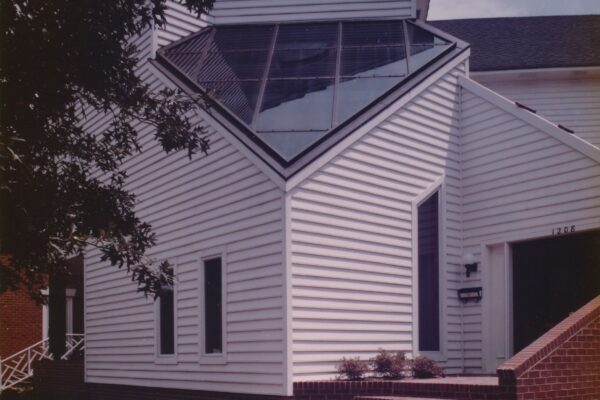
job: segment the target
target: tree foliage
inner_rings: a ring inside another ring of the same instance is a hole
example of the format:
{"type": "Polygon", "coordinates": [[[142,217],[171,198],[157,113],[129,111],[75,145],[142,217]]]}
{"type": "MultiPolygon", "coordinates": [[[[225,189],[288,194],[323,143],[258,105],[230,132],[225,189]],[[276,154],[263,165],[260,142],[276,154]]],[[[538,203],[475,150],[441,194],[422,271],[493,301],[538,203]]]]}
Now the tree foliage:
{"type": "MultiPolygon", "coordinates": [[[[206,153],[208,144],[203,127],[193,124],[188,115],[198,101],[172,90],[153,91],[136,75],[137,49],[129,39],[165,22],[166,0],[46,0],[0,0],[0,205],[1,251],[11,255],[11,266],[0,263],[0,292],[25,284],[33,296],[46,284],[46,276],[66,274],[67,259],[81,254],[87,246],[96,247],[110,264],[128,270],[142,292],[155,295],[161,284],[170,279],[167,262],[155,267],[145,254],[156,240],[151,227],[135,215],[135,195],[126,190],[127,171],[121,168],[123,161],[141,150],[136,123],[150,124],[155,127],[155,138],[167,152],[184,151],[191,157],[196,153],[206,153]],[[91,111],[107,114],[110,120],[108,129],[97,135],[83,129],[81,121],[91,111]]],[[[214,0],[180,0],[191,11],[198,14],[210,9],[214,0]]]]}

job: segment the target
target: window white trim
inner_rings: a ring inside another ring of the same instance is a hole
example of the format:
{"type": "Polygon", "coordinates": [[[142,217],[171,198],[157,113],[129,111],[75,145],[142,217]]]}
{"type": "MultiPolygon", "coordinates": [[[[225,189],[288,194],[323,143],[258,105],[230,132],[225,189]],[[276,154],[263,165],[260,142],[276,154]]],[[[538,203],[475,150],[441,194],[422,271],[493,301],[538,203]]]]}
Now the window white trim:
{"type": "Polygon", "coordinates": [[[413,290],[413,356],[426,356],[437,361],[447,361],[447,305],[446,246],[446,192],[445,175],[438,178],[426,189],[413,200],[412,205],[412,246],[413,278],[412,282],[413,290]],[[439,329],[440,351],[419,351],[419,275],[418,252],[418,207],[437,192],[438,194],[438,199],[439,269],[439,329]]]}
{"type": "Polygon", "coordinates": [[[154,332],[155,360],[155,364],[160,365],[174,365],[178,363],[178,299],[178,286],[177,281],[178,265],[176,261],[173,265],[174,280],[173,281],[173,294],[174,336],[174,350],[173,354],[160,354],[160,298],[155,300],[153,305],[154,309],[154,332]]]}
{"type": "Polygon", "coordinates": [[[227,323],[226,319],[227,313],[227,264],[226,260],[227,250],[225,246],[203,250],[198,256],[198,266],[199,322],[199,331],[198,335],[199,341],[198,346],[199,364],[227,364],[227,323]],[[205,304],[204,281],[204,275],[205,262],[217,258],[221,258],[221,269],[222,319],[222,352],[217,354],[213,353],[207,354],[205,350],[205,304]]]}

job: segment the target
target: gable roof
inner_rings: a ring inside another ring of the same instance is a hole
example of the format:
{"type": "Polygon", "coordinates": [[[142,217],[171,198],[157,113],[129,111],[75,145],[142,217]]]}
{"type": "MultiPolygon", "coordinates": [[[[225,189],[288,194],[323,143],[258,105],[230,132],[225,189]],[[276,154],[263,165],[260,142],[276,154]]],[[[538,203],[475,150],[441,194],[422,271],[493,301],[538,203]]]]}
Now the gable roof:
{"type": "Polygon", "coordinates": [[[600,15],[582,15],[578,16],[558,16],[470,19],[429,21],[428,23],[471,44],[472,51],[470,65],[472,71],[488,71],[522,69],[578,67],[600,66],[600,15]]]}
{"type": "Polygon", "coordinates": [[[319,147],[331,145],[332,136],[339,137],[339,132],[370,112],[376,112],[385,99],[396,98],[430,73],[432,67],[438,68],[467,48],[466,44],[433,28],[400,20],[380,21],[327,22],[295,24],[240,25],[221,27],[210,27],[161,49],[156,60],[194,91],[203,91],[211,95],[219,112],[231,121],[237,130],[257,145],[284,169],[291,173],[291,164],[297,170],[300,158],[306,164],[311,153],[319,147]],[[284,147],[298,143],[297,147],[291,149],[284,147]],[[360,83],[358,91],[355,82],[360,83]]]}

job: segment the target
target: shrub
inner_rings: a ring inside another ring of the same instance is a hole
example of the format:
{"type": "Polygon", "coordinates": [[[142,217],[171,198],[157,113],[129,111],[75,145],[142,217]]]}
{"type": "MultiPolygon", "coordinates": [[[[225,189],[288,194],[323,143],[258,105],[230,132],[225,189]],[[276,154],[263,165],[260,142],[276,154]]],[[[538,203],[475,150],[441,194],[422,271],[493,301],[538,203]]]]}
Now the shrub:
{"type": "Polygon", "coordinates": [[[360,357],[352,358],[347,358],[343,357],[340,362],[337,366],[337,370],[341,377],[345,376],[348,380],[358,380],[362,379],[364,375],[368,370],[368,366],[365,362],[360,360],[360,357]]]}
{"type": "Polygon", "coordinates": [[[400,379],[403,377],[406,366],[406,357],[404,352],[390,352],[380,349],[378,354],[370,360],[374,372],[375,372],[381,376],[394,379],[400,379]]]}
{"type": "Polygon", "coordinates": [[[441,377],[443,376],[443,372],[442,368],[438,366],[436,362],[424,356],[420,356],[412,361],[412,373],[415,378],[426,378],[441,377]]]}

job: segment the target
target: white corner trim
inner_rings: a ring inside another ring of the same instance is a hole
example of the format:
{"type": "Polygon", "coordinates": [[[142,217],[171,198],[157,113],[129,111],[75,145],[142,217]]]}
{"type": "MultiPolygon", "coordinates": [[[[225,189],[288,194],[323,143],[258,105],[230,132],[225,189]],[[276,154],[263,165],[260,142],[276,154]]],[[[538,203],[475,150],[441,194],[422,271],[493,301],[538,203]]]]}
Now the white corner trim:
{"type": "Polygon", "coordinates": [[[197,259],[198,271],[198,298],[199,312],[198,341],[198,363],[205,365],[224,365],[228,363],[227,356],[227,246],[220,246],[199,251],[197,259]],[[222,306],[221,315],[222,331],[222,352],[217,354],[207,354],[205,351],[205,310],[204,275],[205,261],[216,258],[221,258],[221,284],[222,306]]]}
{"type": "Polygon", "coordinates": [[[307,179],[312,175],[354,143],[383,122],[389,117],[407,104],[435,82],[462,63],[470,56],[470,50],[468,50],[450,61],[445,65],[411,89],[358,129],[336,144],[288,180],[286,184],[286,192],[290,191],[295,187],[307,179]]]}
{"type": "Polygon", "coordinates": [[[283,376],[284,382],[284,391],[286,396],[293,396],[293,307],[292,284],[292,230],[291,225],[292,219],[291,202],[292,196],[295,192],[283,193],[284,242],[283,260],[284,264],[283,279],[284,296],[283,303],[284,318],[283,322],[284,326],[284,344],[285,348],[284,355],[284,372],[283,376]]]}
{"type": "Polygon", "coordinates": [[[537,114],[531,112],[516,106],[514,102],[502,96],[471,79],[461,76],[459,79],[459,85],[476,95],[527,123],[577,151],[600,163],[600,149],[577,136],[564,131],[551,122],[537,114]]]}
{"type": "MultiPolygon", "coordinates": [[[[209,125],[230,144],[234,147],[256,166],[262,172],[273,181],[276,186],[283,190],[285,189],[285,180],[279,175],[263,160],[255,154],[225,127],[205,110],[197,105],[196,111],[201,120],[205,121],[209,125]]],[[[176,84],[158,68],[152,62],[148,62],[148,67],[159,79],[164,85],[174,89],[178,88],[176,84]]]]}

